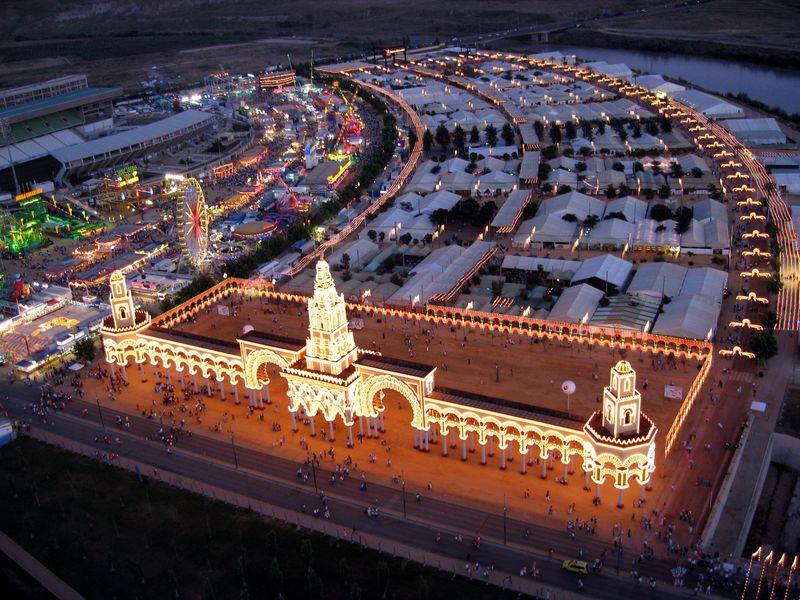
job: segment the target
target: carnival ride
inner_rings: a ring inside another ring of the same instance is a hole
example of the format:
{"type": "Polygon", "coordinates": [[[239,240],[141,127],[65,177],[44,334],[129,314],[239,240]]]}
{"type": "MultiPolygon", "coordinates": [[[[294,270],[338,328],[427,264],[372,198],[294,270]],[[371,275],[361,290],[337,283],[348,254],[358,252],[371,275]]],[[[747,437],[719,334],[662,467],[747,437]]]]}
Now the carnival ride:
{"type": "Polygon", "coordinates": [[[181,193],[176,205],[179,237],[182,253],[196,269],[208,258],[209,212],[200,183],[194,178],[188,178],[181,182],[181,193]]]}

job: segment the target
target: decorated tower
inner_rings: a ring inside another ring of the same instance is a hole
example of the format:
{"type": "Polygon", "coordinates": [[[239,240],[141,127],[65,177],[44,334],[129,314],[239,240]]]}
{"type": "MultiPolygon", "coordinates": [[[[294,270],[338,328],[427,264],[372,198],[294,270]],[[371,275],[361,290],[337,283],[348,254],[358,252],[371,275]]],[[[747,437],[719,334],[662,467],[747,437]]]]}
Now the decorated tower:
{"type": "Polygon", "coordinates": [[[620,361],[611,369],[610,384],[604,388],[602,423],[604,428],[616,438],[639,434],[640,428],[641,395],[636,388],[636,375],[628,361],[620,361]]]}
{"type": "Polygon", "coordinates": [[[352,332],[349,329],[344,298],[342,294],[338,294],[327,262],[320,259],[317,263],[313,297],[308,301],[309,323],[309,336],[306,342],[306,365],[308,369],[334,375],[338,375],[352,365],[357,356],[357,350],[352,332]]]}
{"type": "Polygon", "coordinates": [[[130,329],[136,327],[136,314],[131,292],[128,290],[125,275],[120,271],[114,271],[111,276],[110,281],[110,294],[109,301],[111,305],[113,324],[113,329],[118,330],[130,329]]]}

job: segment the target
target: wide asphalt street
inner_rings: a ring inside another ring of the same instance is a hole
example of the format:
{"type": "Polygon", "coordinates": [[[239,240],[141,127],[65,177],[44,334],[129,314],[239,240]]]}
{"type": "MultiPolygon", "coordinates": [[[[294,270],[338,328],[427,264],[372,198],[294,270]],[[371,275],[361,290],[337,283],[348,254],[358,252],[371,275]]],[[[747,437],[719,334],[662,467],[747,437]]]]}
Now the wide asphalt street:
{"type": "MultiPolygon", "coordinates": [[[[677,562],[676,556],[665,557],[662,547],[657,549],[660,556],[636,566],[645,583],[638,586],[629,574],[640,549],[625,549],[618,561],[610,543],[578,531],[573,540],[567,532],[520,521],[499,511],[495,514],[425,496],[427,491],[368,483],[367,491],[361,491],[358,476],[332,486],[329,481],[333,470],[324,461],[316,471],[316,486],[326,497],[332,522],[345,528],[380,536],[387,540],[387,549],[393,541],[436,553],[484,565],[494,562],[498,570],[516,574],[522,566],[537,562],[542,584],[578,592],[578,576],[560,569],[563,558],[577,558],[581,548],[589,564],[606,549],[603,573],[582,576],[585,595],[595,598],[619,599],[628,594],[645,594],[654,598],[684,598],[695,582],[690,573],[684,589],[673,588],[670,572],[677,562]],[[369,505],[377,505],[382,513],[378,519],[367,518],[364,509],[369,505]],[[649,576],[657,579],[656,591],[646,589],[649,576]],[[473,549],[471,542],[476,535],[482,538],[480,550],[473,549]],[[463,536],[463,543],[456,542],[456,534],[463,536]],[[441,533],[441,542],[436,542],[436,532],[441,533]],[[421,495],[420,502],[414,497],[418,491],[421,495]]],[[[121,438],[121,446],[99,443],[98,451],[116,453],[164,472],[169,472],[292,511],[309,513],[321,503],[312,477],[304,484],[297,476],[298,463],[249,448],[234,445],[230,439],[222,440],[203,435],[183,436],[168,455],[162,442],[148,440],[146,436],[158,433],[160,423],[143,417],[130,417],[131,427],[127,430],[115,425],[116,417],[128,414],[104,408],[101,415],[97,405],[80,400],[72,401],[64,411],[52,412],[46,424],[25,412],[25,405],[39,399],[39,383],[32,387],[20,382],[10,384],[4,381],[0,385],[0,397],[9,417],[30,420],[33,426],[82,444],[94,444],[97,437],[121,438]]]]}

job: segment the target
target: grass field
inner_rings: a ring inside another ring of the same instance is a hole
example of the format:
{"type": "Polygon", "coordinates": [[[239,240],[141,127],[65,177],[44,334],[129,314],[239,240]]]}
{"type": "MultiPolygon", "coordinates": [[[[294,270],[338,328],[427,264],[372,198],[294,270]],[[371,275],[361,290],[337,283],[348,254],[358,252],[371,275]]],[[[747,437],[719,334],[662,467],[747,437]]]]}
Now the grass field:
{"type": "MultiPolygon", "coordinates": [[[[407,38],[422,42],[503,29],[514,26],[598,14],[601,6],[579,0],[565,0],[556,6],[545,0],[514,1],[444,0],[417,0],[411,5],[383,0],[366,3],[361,0],[316,0],[302,5],[290,0],[259,1],[255,0],[110,0],[100,3],[83,0],[8,0],[0,4],[0,86],[18,85],[69,72],[88,72],[95,84],[117,83],[133,89],[153,65],[167,74],[180,73],[184,80],[198,80],[203,74],[223,68],[236,72],[260,70],[270,63],[285,62],[288,51],[295,62],[308,61],[313,48],[316,57],[339,57],[371,50],[373,46],[401,44],[407,38]],[[214,46],[295,36],[309,39],[306,44],[255,44],[250,48],[217,50],[214,46]],[[209,51],[180,56],[178,50],[208,47],[209,51]],[[42,59],[60,58],[62,64],[44,63],[42,59]],[[22,70],[17,67],[21,61],[30,67],[22,70]]],[[[611,0],[601,5],[621,10],[657,4],[656,0],[611,0]]]]}
{"type": "Polygon", "coordinates": [[[88,599],[167,598],[276,598],[280,592],[291,598],[381,598],[432,598],[453,597],[483,599],[507,597],[502,592],[461,578],[451,580],[451,576],[326,537],[268,522],[256,515],[161,484],[139,481],[131,474],[23,437],[0,450],[0,470],[4,475],[5,492],[0,496],[0,528],[88,599]]]}

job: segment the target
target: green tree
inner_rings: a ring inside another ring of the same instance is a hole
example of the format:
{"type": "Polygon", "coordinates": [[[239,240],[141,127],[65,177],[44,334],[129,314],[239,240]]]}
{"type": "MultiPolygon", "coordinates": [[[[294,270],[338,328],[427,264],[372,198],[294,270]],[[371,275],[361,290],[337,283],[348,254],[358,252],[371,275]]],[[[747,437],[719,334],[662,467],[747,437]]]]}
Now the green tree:
{"type": "Polygon", "coordinates": [[[462,157],[466,155],[466,133],[460,125],[456,125],[453,134],[453,145],[458,155],[462,157]]]}
{"type": "Polygon", "coordinates": [[[588,228],[590,229],[597,225],[601,218],[597,215],[591,214],[586,217],[583,221],[582,224],[584,228],[588,228]]]}
{"type": "Polygon", "coordinates": [[[487,142],[490,147],[493,147],[497,145],[498,138],[498,134],[496,129],[493,124],[489,123],[486,127],[484,131],[485,133],[487,142]]]}
{"type": "Polygon", "coordinates": [[[267,555],[271,557],[276,557],[278,553],[278,537],[276,532],[274,529],[270,529],[266,535],[265,543],[267,555]]]}
{"type": "Polygon", "coordinates": [[[676,233],[682,234],[688,231],[691,225],[693,214],[691,207],[685,206],[679,206],[674,213],[674,218],[676,222],[675,229],[676,233]]]}
{"type": "Polygon", "coordinates": [[[550,137],[554,145],[555,144],[559,144],[562,139],[561,129],[560,125],[554,122],[550,128],[550,137]]]}
{"type": "Polygon", "coordinates": [[[426,129],[423,135],[423,149],[425,153],[429,153],[432,147],[434,140],[433,136],[430,131],[426,129]]]}
{"type": "Polygon", "coordinates": [[[509,123],[505,123],[502,128],[501,134],[505,145],[508,146],[512,146],[516,145],[516,137],[513,129],[509,123]]]}
{"type": "Polygon", "coordinates": [[[349,254],[348,253],[344,253],[341,257],[341,265],[343,269],[347,270],[350,268],[351,258],[349,254]]]}
{"type": "Polygon", "coordinates": [[[759,332],[755,333],[751,336],[749,344],[749,350],[755,354],[759,362],[764,362],[770,359],[778,353],[778,347],[777,340],[773,331],[769,330],[759,332]]]}
{"type": "Polygon", "coordinates": [[[447,128],[444,124],[440,124],[436,130],[435,137],[436,143],[444,149],[447,149],[450,143],[451,139],[450,133],[447,128]]]}
{"type": "Polygon", "coordinates": [[[565,123],[565,132],[567,139],[572,140],[577,137],[577,127],[573,121],[570,120],[565,123]]]}
{"type": "Polygon", "coordinates": [[[658,192],[660,198],[665,199],[669,198],[671,195],[671,189],[669,185],[665,183],[660,186],[658,192]]]}
{"type": "Polygon", "coordinates": [[[367,234],[371,241],[375,242],[377,238],[377,232],[373,229],[369,229],[371,230],[368,230],[367,234]]]}
{"type": "Polygon", "coordinates": [[[406,244],[406,245],[410,243],[412,239],[412,234],[407,232],[406,233],[401,235],[399,239],[399,240],[402,244],[406,244]]]}
{"type": "Polygon", "coordinates": [[[283,586],[283,576],[277,556],[276,556],[271,559],[268,572],[268,578],[271,589],[279,593],[283,586]]]}
{"type": "Polygon", "coordinates": [[[673,218],[673,212],[667,205],[663,204],[655,204],[650,210],[650,218],[654,220],[659,222],[671,219],[673,218]]]}
{"type": "Polygon", "coordinates": [[[543,123],[539,120],[535,120],[533,124],[534,131],[541,142],[542,138],[543,140],[544,132],[544,127],[543,123]]]}
{"type": "Polygon", "coordinates": [[[388,564],[382,560],[377,563],[376,569],[377,583],[377,587],[380,591],[382,596],[387,592],[390,578],[390,572],[388,564]]]}
{"type": "Polygon", "coordinates": [[[324,587],[322,579],[314,569],[308,568],[307,574],[308,596],[310,600],[323,600],[325,596],[324,593],[324,587]]]}
{"type": "Polygon", "coordinates": [[[480,133],[478,127],[474,125],[470,131],[470,135],[469,140],[471,144],[477,144],[481,142],[480,133]]]}
{"type": "Polygon", "coordinates": [[[612,199],[616,197],[617,193],[615,188],[613,184],[609,184],[605,190],[605,194],[607,198],[612,199]]]}
{"type": "Polygon", "coordinates": [[[79,360],[88,363],[92,361],[96,354],[96,348],[94,340],[90,337],[86,337],[79,340],[73,345],[73,352],[78,359],[79,360]]]}
{"type": "Polygon", "coordinates": [[[309,538],[305,538],[301,540],[301,553],[305,567],[309,569],[313,563],[313,549],[312,542],[309,538]]]}
{"type": "Polygon", "coordinates": [[[701,168],[697,167],[693,167],[691,171],[691,175],[695,178],[700,178],[703,176],[703,172],[701,168]]]}

